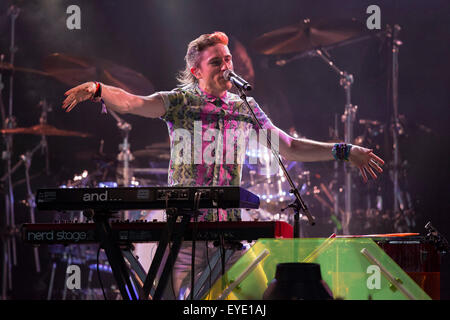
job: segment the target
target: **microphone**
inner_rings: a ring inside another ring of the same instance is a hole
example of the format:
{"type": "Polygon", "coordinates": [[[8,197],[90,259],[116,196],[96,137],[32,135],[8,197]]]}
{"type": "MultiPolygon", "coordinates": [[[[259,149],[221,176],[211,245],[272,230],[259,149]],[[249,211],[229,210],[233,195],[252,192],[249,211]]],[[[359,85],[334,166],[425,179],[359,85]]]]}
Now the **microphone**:
{"type": "Polygon", "coordinates": [[[231,70],[225,70],[223,73],[223,77],[227,80],[232,82],[239,88],[246,91],[250,91],[252,88],[250,84],[245,80],[236,74],[231,70]]]}

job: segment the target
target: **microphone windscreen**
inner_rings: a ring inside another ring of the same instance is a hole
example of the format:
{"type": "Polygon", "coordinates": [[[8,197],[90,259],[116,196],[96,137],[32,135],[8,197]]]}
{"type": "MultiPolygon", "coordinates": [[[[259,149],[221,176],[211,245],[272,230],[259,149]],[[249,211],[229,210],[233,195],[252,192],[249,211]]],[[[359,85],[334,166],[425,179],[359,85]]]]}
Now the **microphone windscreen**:
{"type": "Polygon", "coordinates": [[[231,75],[232,71],[230,70],[226,70],[223,72],[223,76],[226,80],[230,80],[231,75]]]}

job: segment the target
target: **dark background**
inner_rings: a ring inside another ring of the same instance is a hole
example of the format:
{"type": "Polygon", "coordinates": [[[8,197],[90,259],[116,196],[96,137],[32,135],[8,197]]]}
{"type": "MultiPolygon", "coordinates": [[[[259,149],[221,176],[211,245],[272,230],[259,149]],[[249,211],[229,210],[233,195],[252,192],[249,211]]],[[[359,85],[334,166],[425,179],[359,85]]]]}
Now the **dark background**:
{"type": "MultiPolygon", "coordinates": [[[[365,9],[372,4],[380,6],[382,28],[396,24],[401,26],[400,38],[398,99],[404,134],[400,136],[399,144],[402,161],[407,160],[402,186],[411,196],[415,225],[408,227],[409,232],[425,233],[424,224],[429,221],[446,237],[450,237],[448,165],[449,147],[449,72],[450,6],[447,0],[425,1],[418,0],[404,1],[273,1],[269,0],[237,1],[164,0],[158,1],[7,1],[0,2],[0,53],[9,61],[10,21],[7,11],[12,3],[22,9],[16,23],[16,66],[42,70],[45,57],[56,52],[92,59],[101,58],[142,73],[151,84],[148,89],[133,92],[144,95],[160,90],[169,90],[175,87],[177,72],[184,68],[184,56],[188,42],[201,34],[221,30],[231,36],[231,49],[237,39],[246,49],[254,68],[254,96],[276,125],[285,130],[294,127],[302,136],[321,141],[332,140],[330,132],[336,115],[340,116],[344,113],[345,97],[337,75],[317,57],[299,59],[283,67],[275,67],[272,60],[253,49],[252,42],[263,33],[297,23],[305,18],[330,20],[355,18],[365,23],[368,16],[365,9]],[[66,26],[66,8],[74,3],[81,8],[81,30],[69,30],[66,26]]],[[[41,187],[62,185],[84,170],[93,171],[99,163],[93,160],[103,138],[105,153],[115,157],[122,137],[112,116],[100,114],[100,106],[89,102],[83,103],[68,114],[60,108],[65,92],[71,87],[54,78],[16,71],[14,81],[14,113],[18,127],[28,127],[38,123],[41,110],[37,105],[44,99],[53,107],[47,122],[60,129],[73,130],[92,134],[91,138],[65,137],[49,137],[50,175],[43,173],[44,160],[39,152],[34,156],[31,170],[33,191],[41,187]]],[[[354,76],[355,82],[352,88],[352,103],[358,106],[355,136],[364,134],[365,127],[357,123],[359,119],[379,120],[385,131],[364,141],[367,147],[378,147],[376,151],[387,163],[386,171],[377,181],[364,185],[357,180],[354,187],[360,197],[380,187],[386,207],[392,202],[392,184],[389,178],[389,165],[392,161],[392,141],[389,129],[392,117],[389,88],[389,53],[385,40],[373,38],[329,51],[336,65],[354,76]]],[[[131,150],[140,150],[151,144],[167,141],[167,129],[164,122],[125,114],[124,119],[134,126],[130,134],[131,150]]],[[[18,223],[27,222],[28,212],[21,202],[26,196],[23,168],[14,175],[18,223]]],[[[39,142],[39,136],[15,135],[13,162],[39,142]]],[[[333,166],[329,163],[303,164],[304,168],[321,175],[321,181],[329,181],[333,166]]],[[[394,232],[392,225],[383,227],[370,225],[363,228],[354,221],[351,228],[355,233],[394,232]]],[[[442,298],[448,297],[448,263],[444,255],[442,267],[442,298]]],[[[8,108],[9,74],[4,72],[3,104],[8,108]]],[[[324,236],[323,232],[307,229],[309,236],[324,236]]],[[[339,138],[343,138],[343,125],[339,122],[339,138]]],[[[149,165],[138,158],[137,166],[149,165]]],[[[18,296],[27,296],[24,289],[18,296]]],[[[48,219],[38,216],[37,221],[48,219]]]]}

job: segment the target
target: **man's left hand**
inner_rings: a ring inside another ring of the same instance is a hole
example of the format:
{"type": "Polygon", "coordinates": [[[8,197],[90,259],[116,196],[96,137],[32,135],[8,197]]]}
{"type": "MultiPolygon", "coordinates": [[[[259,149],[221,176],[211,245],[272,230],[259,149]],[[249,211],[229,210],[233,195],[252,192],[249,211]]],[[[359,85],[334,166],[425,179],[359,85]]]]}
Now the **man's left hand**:
{"type": "Polygon", "coordinates": [[[369,149],[358,146],[353,145],[350,151],[349,158],[349,162],[359,168],[363,178],[364,182],[368,182],[367,171],[373,179],[377,178],[375,171],[381,173],[384,171],[381,167],[384,163],[384,161],[376,155],[374,154],[372,149],[369,149]]]}

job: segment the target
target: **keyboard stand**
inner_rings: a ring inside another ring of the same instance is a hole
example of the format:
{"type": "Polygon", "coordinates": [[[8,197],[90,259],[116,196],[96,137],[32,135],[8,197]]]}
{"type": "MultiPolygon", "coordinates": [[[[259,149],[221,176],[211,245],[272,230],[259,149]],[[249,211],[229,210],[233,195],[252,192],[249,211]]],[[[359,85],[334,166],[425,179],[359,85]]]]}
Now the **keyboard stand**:
{"type": "Polygon", "coordinates": [[[95,223],[95,228],[100,240],[100,246],[104,249],[113,273],[115,279],[123,300],[138,300],[139,297],[135,286],[132,282],[122,252],[118,244],[114,241],[111,227],[108,220],[112,216],[111,212],[94,211],[93,219],[95,223]]]}
{"type": "Polygon", "coordinates": [[[158,246],[143,286],[143,294],[140,299],[148,299],[151,290],[154,284],[157,273],[161,266],[165,251],[171,239],[173,242],[166,260],[159,280],[152,299],[155,300],[160,300],[166,287],[181,246],[187,226],[195,210],[185,210],[175,209],[173,210],[168,210],[168,220],[162,236],[159,241],[158,246]],[[177,222],[177,218],[181,216],[181,222],[177,222]]]}
{"type": "MultiPolygon", "coordinates": [[[[212,267],[207,266],[196,283],[194,291],[194,299],[199,300],[203,298],[207,291],[211,289],[206,283],[209,277],[212,279],[216,279],[222,271],[223,274],[223,269],[221,265],[221,253],[219,249],[213,256],[209,263],[212,267]]],[[[232,249],[225,249],[225,265],[233,254],[236,251],[232,249]]],[[[191,292],[187,298],[190,299],[191,297],[191,292]]]]}

